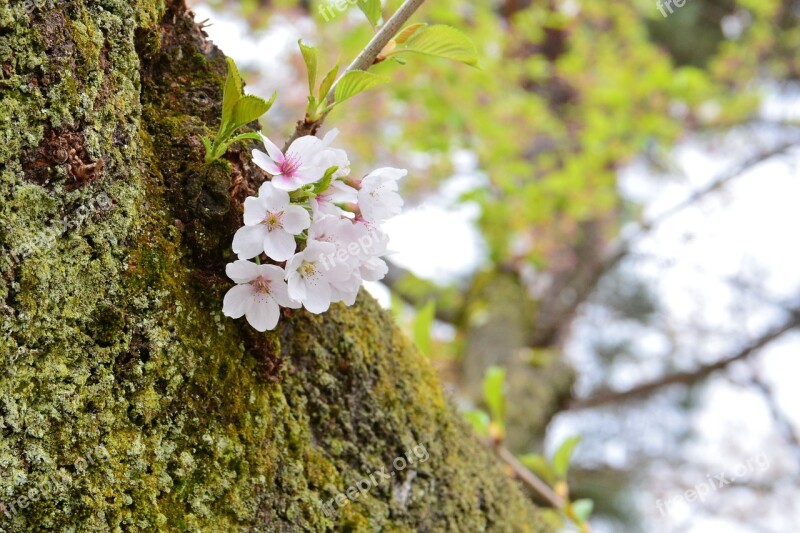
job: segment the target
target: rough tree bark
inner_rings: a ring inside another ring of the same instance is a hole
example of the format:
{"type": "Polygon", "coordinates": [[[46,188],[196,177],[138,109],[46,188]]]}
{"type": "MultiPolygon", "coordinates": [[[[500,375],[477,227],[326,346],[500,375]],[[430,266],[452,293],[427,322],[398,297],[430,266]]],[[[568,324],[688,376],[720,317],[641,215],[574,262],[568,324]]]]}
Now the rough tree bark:
{"type": "Polygon", "coordinates": [[[229,284],[223,275],[242,199],[262,178],[243,148],[211,168],[204,167],[200,136],[211,132],[218,122],[225,58],[205,38],[181,0],[70,0],[61,2],[0,0],[0,365],[0,527],[4,531],[56,530],[61,531],[326,531],[545,531],[535,508],[478,443],[442,394],[433,371],[367,294],[352,308],[337,306],[323,317],[293,311],[273,334],[259,335],[221,315],[221,299],[229,284]],[[328,517],[319,505],[415,447],[422,444],[429,455],[328,517]]]}

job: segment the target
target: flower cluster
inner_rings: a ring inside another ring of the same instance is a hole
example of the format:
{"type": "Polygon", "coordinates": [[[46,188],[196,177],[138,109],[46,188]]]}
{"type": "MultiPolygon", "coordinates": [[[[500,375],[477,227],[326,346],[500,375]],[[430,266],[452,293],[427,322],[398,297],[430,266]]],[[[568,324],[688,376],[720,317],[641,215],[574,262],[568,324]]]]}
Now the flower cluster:
{"type": "Polygon", "coordinates": [[[250,325],[259,331],[273,329],[279,320],[281,307],[296,309],[302,307],[313,313],[326,312],[332,303],[341,302],[351,306],[355,301],[362,281],[378,281],[388,272],[383,258],[387,253],[388,238],[380,229],[381,223],[400,213],[403,202],[397,191],[397,181],[406,175],[405,169],[379,168],[360,180],[349,179],[350,163],[344,150],[329,147],[338,132],[334,130],[322,139],[309,135],[296,139],[284,153],[266,137],[262,136],[267,153],[253,150],[253,161],[273,177],[259,188],[258,197],[248,197],[244,204],[244,225],[235,234],[232,247],[239,260],[227,265],[226,273],[237,284],[226,293],[223,305],[224,315],[234,318],[245,316],[250,325]],[[263,253],[271,264],[260,264],[263,253]]]}

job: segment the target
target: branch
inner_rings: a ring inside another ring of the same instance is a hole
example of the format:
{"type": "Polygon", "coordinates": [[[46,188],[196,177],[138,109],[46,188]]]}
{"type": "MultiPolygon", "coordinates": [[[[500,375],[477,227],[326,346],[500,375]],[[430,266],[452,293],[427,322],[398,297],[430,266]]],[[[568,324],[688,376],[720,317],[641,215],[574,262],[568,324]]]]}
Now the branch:
{"type": "Polygon", "coordinates": [[[795,140],[785,142],[773,148],[755,155],[745,160],[738,166],[724,173],[711,183],[695,192],[682,202],[663,212],[649,221],[642,224],[642,230],[630,240],[635,241],[668,218],[688,207],[712,193],[720,189],[728,183],[760,164],[776,156],[784,154],[792,148],[798,145],[800,141],[795,140]]]}
{"type": "MultiPolygon", "coordinates": [[[[364,49],[349,66],[345,72],[357,70],[366,70],[373,64],[378,55],[409,19],[425,0],[406,0],[390,19],[384,25],[375,35],[364,49]]],[[[332,102],[334,91],[336,84],[334,84],[326,97],[332,102]]]]}
{"type": "MultiPolygon", "coordinates": [[[[335,102],[335,89],[339,82],[346,73],[357,70],[366,70],[375,63],[376,58],[383,49],[422,4],[425,0],[406,0],[387,22],[382,26],[363,50],[353,61],[333,85],[325,97],[330,105],[335,102]]],[[[304,119],[298,121],[294,133],[286,142],[286,148],[296,139],[302,136],[316,134],[327,116],[328,111],[315,120],[309,120],[307,115],[304,119]]]]}
{"type": "Polygon", "coordinates": [[[574,400],[566,409],[572,411],[603,406],[647,397],[666,387],[674,385],[695,385],[717,371],[723,370],[735,362],[745,359],[788,332],[800,326],[800,309],[793,309],[790,319],[768,332],[734,355],[720,360],[714,363],[702,366],[692,371],[673,374],[659,379],[648,382],[624,391],[602,391],[587,398],[574,400]]]}
{"type": "Polygon", "coordinates": [[[779,404],[772,388],[768,383],[757,375],[754,370],[754,374],[750,380],[750,384],[754,386],[761,394],[779,430],[784,436],[784,437],[795,456],[800,462],[800,435],[794,428],[792,422],[779,404]]]}
{"type": "Polygon", "coordinates": [[[557,495],[550,486],[542,480],[527,468],[506,448],[499,445],[493,447],[498,458],[511,468],[517,478],[541,497],[550,505],[557,509],[562,509],[566,506],[564,499],[557,495]]]}
{"type": "MultiPolygon", "coordinates": [[[[800,143],[796,140],[785,142],[772,149],[760,153],[744,161],[734,168],[724,173],[707,186],[691,194],[688,198],[647,221],[642,222],[638,231],[612,248],[605,258],[590,266],[573,297],[559,308],[553,311],[543,310],[540,315],[541,326],[537,327],[534,336],[533,345],[545,345],[553,339],[559,330],[577,310],[580,305],[591,295],[601,279],[631,253],[635,244],[666,220],[716,191],[748,171],[771,158],[785,153],[800,143]]],[[[559,286],[552,289],[557,296],[562,293],[563,287],[559,286]]],[[[553,297],[550,301],[563,302],[563,298],[553,297]]],[[[549,301],[546,296],[542,301],[549,301]]]]}
{"type": "Polygon", "coordinates": [[[436,301],[435,315],[438,320],[451,324],[457,324],[464,304],[464,298],[463,291],[456,285],[441,286],[431,281],[420,278],[411,272],[397,265],[391,261],[387,259],[388,274],[380,281],[405,302],[416,309],[425,305],[428,301],[432,300],[436,301]]]}

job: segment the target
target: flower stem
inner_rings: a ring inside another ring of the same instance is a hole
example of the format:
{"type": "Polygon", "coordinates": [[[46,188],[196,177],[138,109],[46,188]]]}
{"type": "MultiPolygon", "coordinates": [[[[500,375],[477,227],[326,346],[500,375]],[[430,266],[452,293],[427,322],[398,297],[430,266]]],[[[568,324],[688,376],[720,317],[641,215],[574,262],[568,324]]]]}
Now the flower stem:
{"type": "Polygon", "coordinates": [[[387,44],[422,4],[426,0],[406,0],[386,23],[381,27],[362,51],[353,61],[332,86],[325,98],[328,103],[327,107],[318,116],[312,117],[307,114],[305,118],[298,121],[294,132],[284,145],[284,151],[290,146],[293,141],[302,136],[315,134],[322,124],[335,103],[335,88],[338,83],[347,72],[358,70],[366,70],[375,63],[377,57],[387,44]]]}

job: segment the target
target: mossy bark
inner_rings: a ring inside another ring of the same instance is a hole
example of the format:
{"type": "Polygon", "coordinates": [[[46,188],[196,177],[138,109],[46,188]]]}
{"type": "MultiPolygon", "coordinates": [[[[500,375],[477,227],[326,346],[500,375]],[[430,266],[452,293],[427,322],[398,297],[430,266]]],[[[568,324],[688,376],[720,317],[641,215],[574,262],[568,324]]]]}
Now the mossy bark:
{"type": "Polygon", "coordinates": [[[204,167],[200,135],[211,133],[219,116],[224,63],[178,0],[0,1],[0,366],[0,527],[4,531],[237,531],[544,531],[536,510],[469,432],[443,396],[434,373],[370,297],[362,294],[354,308],[337,307],[319,317],[298,310],[282,319],[278,331],[263,336],[221,315],[221,299],[229,284],[223,275],[242,199],[262,179],[242,149],[211,168],[204,167]],[[399,458],[420,445],[427,454],[331,515],[320,505],[399,458]]]}

